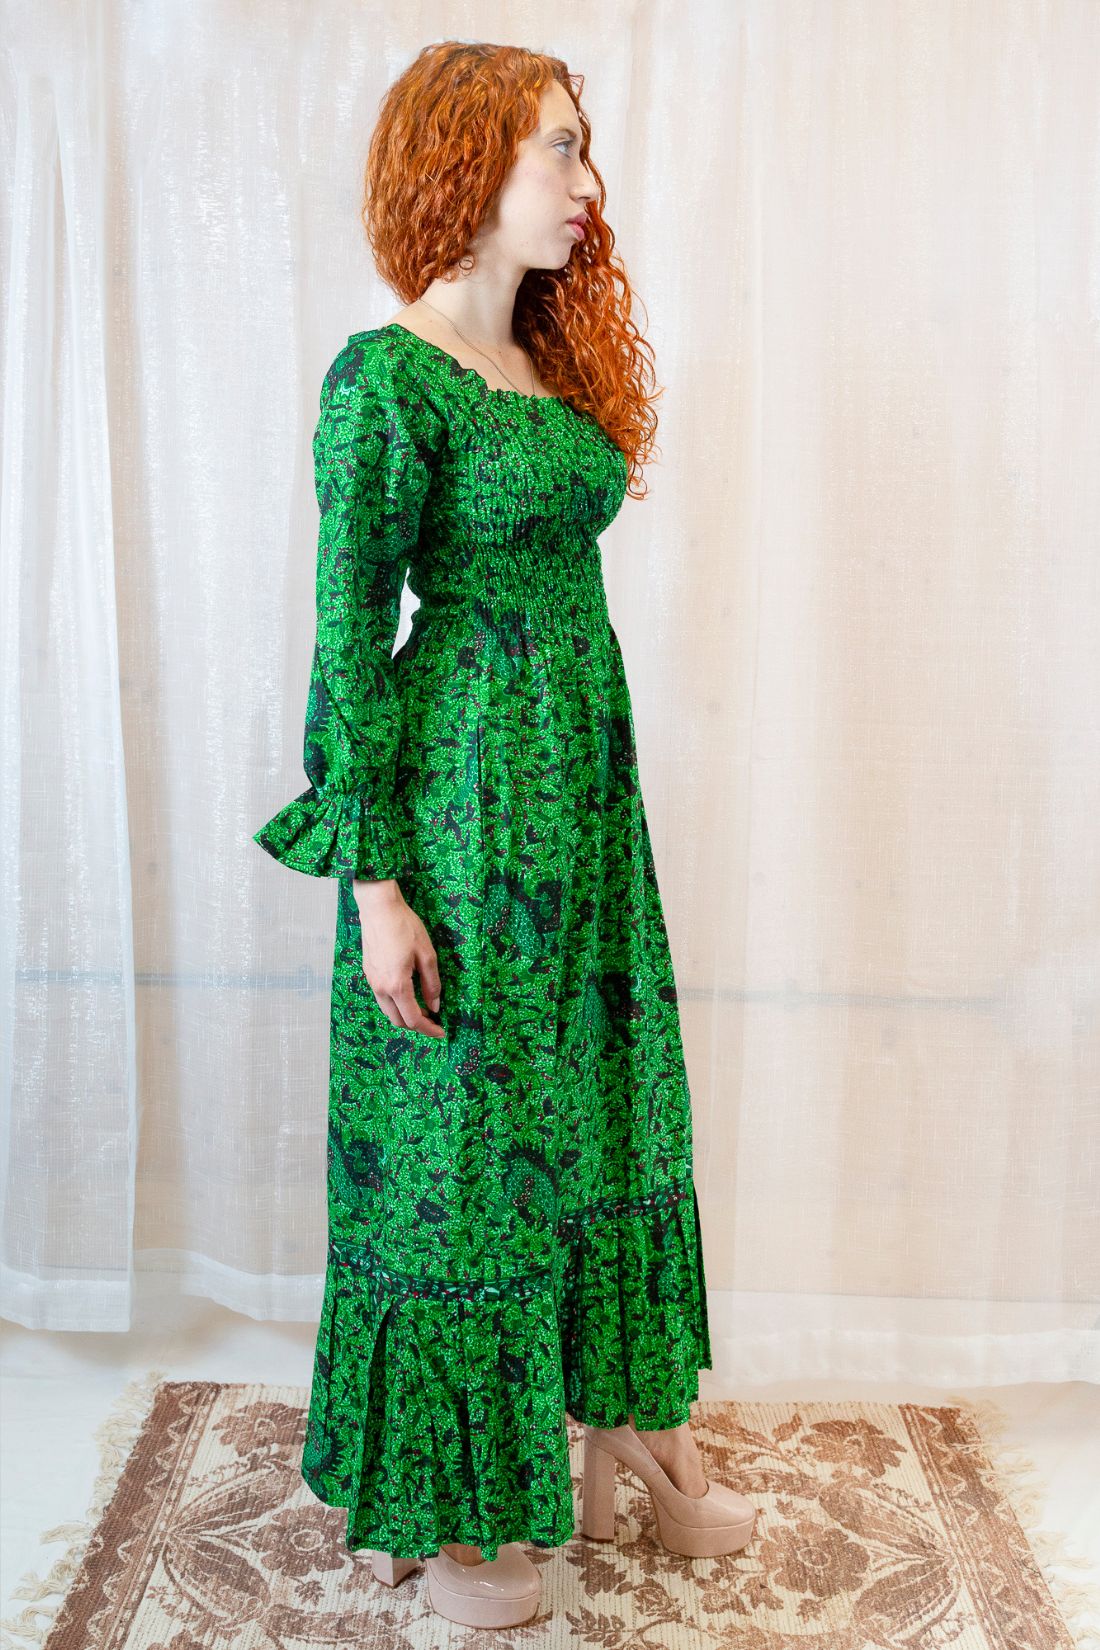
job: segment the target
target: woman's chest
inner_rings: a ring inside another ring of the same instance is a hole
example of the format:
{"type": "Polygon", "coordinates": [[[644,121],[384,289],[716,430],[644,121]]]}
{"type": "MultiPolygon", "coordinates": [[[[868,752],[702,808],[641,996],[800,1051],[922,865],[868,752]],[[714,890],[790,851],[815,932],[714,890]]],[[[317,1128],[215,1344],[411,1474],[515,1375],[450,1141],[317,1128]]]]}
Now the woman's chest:
{"type": "Polygon", "coordinates": [[[457,538],[515,537],[559,527],[571,532],[601,533],[617,515],[625,495],[628,468],[624,454],[595,421],[578,413],[563,402],[548,397],[483,399],[474,410],[448,421],[445,438],[433,461],[431,483],[423,512],[422,531],[431,543],[457,538]]]}

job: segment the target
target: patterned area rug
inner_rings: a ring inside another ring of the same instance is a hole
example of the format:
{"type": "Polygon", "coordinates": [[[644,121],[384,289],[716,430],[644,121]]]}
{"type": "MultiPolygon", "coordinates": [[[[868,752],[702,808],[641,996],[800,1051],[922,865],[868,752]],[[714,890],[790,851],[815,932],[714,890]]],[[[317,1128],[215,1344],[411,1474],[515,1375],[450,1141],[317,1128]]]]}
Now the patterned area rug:
{"type": "MultiPolygon", "coordinates": [[[[447,1624],[430,1609],[422,1566],[392,1591],[374,1580],[366,1553],[349,1554],[344,1543],[345,1513],[320,1505],[298,1476],[307,1394],[300,1388],[156,1380],[157,1371],[131,1387],[98,1435],[105,1449],[96,1522],[70,1528],[71,1549],[43,1582],[29,1578],[17,1597],[65,1596],[4,1623],[10,1642],[36,1643],[48,1650],[330,1650],[433,1650],[452,1645],[592,1647],[596,1650],[871,1650],[1072,1650],[1096,1640],[1068,1624],[1091,1606],[1093,1591],[1058,1578],[1052,1565],[1082,1564],[1062,1551],[1059,1537],[1026,1530],[1036,1497],[1019,1480],[1029,1468],[990,1445],[1001,1423],[992,1405],[700,1401],[692,1415],[707,1474],[736,1486],[760,1508],[749,1546],[726,1558],[688,1559],[667,1552],[657,1539],[648,1492],[625,1468],[618,1469],[616,1542],[594,1543],[579,1535],[553,1552],[525,1547],[542,1572],[542,1606],[531,1622],[502,1632],[447,1624]]],[[[570,1420],[573,1473],[579,1510],[582,1429],[570,1420]]]]}

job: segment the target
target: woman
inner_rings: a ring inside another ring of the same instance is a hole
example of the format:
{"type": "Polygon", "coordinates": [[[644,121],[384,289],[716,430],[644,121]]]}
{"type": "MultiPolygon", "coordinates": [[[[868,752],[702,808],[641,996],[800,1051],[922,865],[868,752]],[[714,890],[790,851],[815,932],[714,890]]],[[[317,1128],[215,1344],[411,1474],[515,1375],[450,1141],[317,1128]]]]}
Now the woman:
{"type": "Polygon", "coordinates": [[[320,513],[315,643],[303,759],[310,785],[254,838],[287,867],[339,881],[331,1024],[328,1264],[302,1471],[319,1499],[348,1509],[348,1547],[370,1546],[376,1576],[392,1584],[425,1559],[432,1607],[455,1622],[502,1627],[528,1619],[539,1606],[539,1571],[519,1543],[550,1549],[575,1534],[566,1418],[584,1425],[583,1533],[612,1539],[615,1460],[627,1462],[651,1488],[662,1540],[676,1552],[703,1555],[736,1551],[751,1535],[752,1504],[704,1475],[688,1416],[710,1353],[687,1087],[673,974],[638,778],[630,700],[601,577],[598,535],[617,514],[655,420],[639,384],[642,344],[629,320],[629,286],[612,257],[602,181],[588,161],[589,129],[562,61],[516,48],[448,42],[426,48],[386,95],[369,153],[366,226],[381,274],[407,303],[388,323],[351,336],[325,375],[314,447],[320,513]],[[407,643],[391,658],[405,574],[420,602],[407,643]]]}

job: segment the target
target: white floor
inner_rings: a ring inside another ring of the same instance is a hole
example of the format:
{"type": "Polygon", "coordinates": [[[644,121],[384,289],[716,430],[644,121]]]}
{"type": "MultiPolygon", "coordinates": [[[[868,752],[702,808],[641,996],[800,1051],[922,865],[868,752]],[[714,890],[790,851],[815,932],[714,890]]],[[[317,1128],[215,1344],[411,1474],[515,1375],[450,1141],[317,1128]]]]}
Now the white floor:
{"type": "MultiPolygon", "coordinates": [[[[0,1376],[3,1449],[2,1506],[0,1510],[0,1616],[14,1616],[26,1606],[11,1596],[26,1570],[44,1574],[64,1546],[39,1542],[40,1531],[84,1517],[100,1461],[93,1434],[125,1383],[156,1368],[168,1378],[268,1382],[309,1387],[315,1330],[309,1324],[261,1323],[200,1300],[167,1296],[142,1308],[141,1327],[124,1336],[30,1331],[4,1324],[0,1376]]],[[[1025,1451],[1034,1464],[1043,1493],[1039,1519],[1040,1528],[1062,1532],[1067,1550],[1089,1560],[1088,1568],[1059,1570],[1072,1585],[1092,1584],[1100,1598],[1100,1387],[1080,1382],[1057,1386],[1028,1385],[953,1391],[951,1396],[993,1400],[1010,1420],[1001,1446],[1025,1451]]],[[[943,1404],[949,1395],[933,1388],[797,1380],[765,1388],[726,1390],[711,1371],[701,1372],[701,1397],[808,1401],[841,1397],[943,1404]]],[[[1100,1615],[1095,1615],[1078,1643],[1100,1644],[1100,1615]]]]}

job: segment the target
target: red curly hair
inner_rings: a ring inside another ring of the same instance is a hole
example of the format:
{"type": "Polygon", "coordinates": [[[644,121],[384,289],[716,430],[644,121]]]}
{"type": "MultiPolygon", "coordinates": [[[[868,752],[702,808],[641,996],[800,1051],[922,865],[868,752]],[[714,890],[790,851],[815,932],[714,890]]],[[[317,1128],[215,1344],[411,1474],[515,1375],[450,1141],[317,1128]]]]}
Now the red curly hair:
{"type": "Polygon", "coordinates": [[[434,279],[453,280],[458,270],[472,268],[475,256],[467,248],[516,160],[520,141],[539,126],[541,94],[553,78],[568,91],[583,133],[580,154],[600,192],[590,204],[587,231],[562,269],[529,269],[518,287],[513,322],[516,338],[534,362],[539,376],[555,393],[593,415],[630,461],[628,494],[640,499],[647,489],[632,490],[652,452],[656,417],[652,407],[664,389],[652,390],[652,350],[631,321],[633,293],[602,212],[607,190],[589,157],[591,128],[578,100],[584,76],[571,74],[563,60],[516,46],[449,41],[427,45],[385,94],[369,148],[363,221],[379,273],[406,304],[419,299],[434,279]]]}

